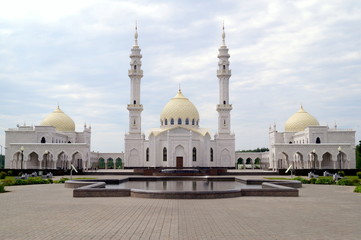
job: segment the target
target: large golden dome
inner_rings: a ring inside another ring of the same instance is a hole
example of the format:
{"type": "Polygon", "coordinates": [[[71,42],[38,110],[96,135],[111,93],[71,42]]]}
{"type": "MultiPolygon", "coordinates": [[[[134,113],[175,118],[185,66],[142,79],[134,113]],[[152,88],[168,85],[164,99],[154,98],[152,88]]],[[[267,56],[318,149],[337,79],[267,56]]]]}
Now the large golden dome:
{"type": "Polygon", "coordinates": [[[303,131],[306,127],[313,126],[319,126],[319,123],[316,118],[315,118],[304,110],[302,106],[301,107],[301,108],[286,121],[285,126],[285,131],[288,132],[296,132],[303,131]]]}
{"type": "Polygon", "coordinates": [[[181,125],[198,125],[199,119],[199,115],[198,111],[191,101],[190,101],[182,94],[181,90],[179,90],[176,96],[171,99],[165,106],[162,111],[160,118],[162,125],[176,125],[180,125],[178,124],[179,118],[181,121],[181,125]],[[171,124],[172,118],[174,122],[174,124],[171,124]]]}
{"type": "Polygon", "coordinates": [[[68,132],[74,132],[75,130],[75,125],[74,121],[59,108],[59,105],[56,110],[45,117],[43,120],[40,124],[40,126],[51,126],[55,127],[57,131],[68,132]]]}

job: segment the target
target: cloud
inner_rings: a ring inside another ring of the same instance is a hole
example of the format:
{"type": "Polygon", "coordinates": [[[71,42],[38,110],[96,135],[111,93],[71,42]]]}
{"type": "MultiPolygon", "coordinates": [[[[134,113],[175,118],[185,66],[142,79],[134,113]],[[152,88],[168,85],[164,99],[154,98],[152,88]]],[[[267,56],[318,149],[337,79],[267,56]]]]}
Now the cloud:
{"type": "MultiPolygon", "coordinates": [[[[237,149],[247,149],[268,146],[268,125],[276,122],[280,131],[288,117],[298,110],[300,103],[322,123],[332,126],[335,120],[339,127],[352,128],[357,131],[356,139],[361,139],[361,133],[359,104],[361,93],[361,54],[359,36],[361,13],[361,3],[357,0],[320,2],[311,0],[299,1],[264,0],[260,1],[132,1],[37,1],[26,1],[14,0],[3,4],[0,10],[0,74],[0,88],[4,89],[0,106],[2,110],[1,128],[6,129],[24,121],[36,124],[59,104],[64,112],[73,118],[79,131],[85,122],[92,125],[92,149],[96,151],[118,152],[124,149],[123,139],[128,127],[128,113],[125,106],[129,101],[130,81],[128,77],[130,47],[133,45],[134,25],[138,20],[139,43],[142,50],[144,76],[142,80],[141,98],[144,108],[142,115],[144,132],[159,125],[159,116],[165,104],[175,95],[180,83],[184,94],[196,105],[200,113],[201,127],[210,128],[214,134],[217,130],[218,80],[216,76],[218,48],[221,42],[221,24],[225,22],[226,40],[231,56],[230,102],[234,105],[231,114],[237,149]]],[[[0,144],[4,145],[4,131],[0,135],[0,144]]]]}

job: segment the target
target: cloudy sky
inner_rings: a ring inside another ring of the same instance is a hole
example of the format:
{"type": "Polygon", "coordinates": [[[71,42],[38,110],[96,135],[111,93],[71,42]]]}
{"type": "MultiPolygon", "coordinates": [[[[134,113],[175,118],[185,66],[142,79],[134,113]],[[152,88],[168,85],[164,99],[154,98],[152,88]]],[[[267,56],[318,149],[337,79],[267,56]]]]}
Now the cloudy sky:
{"type": "Polygon", "coordinates": [[[158,1],[82,0],[31,0],[6,0],[0,2],[0,144],[4,146],[6,128],[14,128],[17,124],[38,125],[44,117],[58,106],[76,122],[76,131],[81,131],[85,122],[92,125],[92,150],[103,152],[118,152],[124,150],[124,135],[128,127],[128,113],[125,105],[129,103],[130,80],[127,75],[130,49],[134,42],[134,24],[138,21],[139,43],[142,50],[144,76],[142,80],[141,99],[144,109],[142,114],[143,130],[147,135],[149,128],[159,127],[159,117],[163,107],[176,94],[180,83],[183,92],[199,109],[202,126],[216,133],[217,123],[218,80],[216,76],[218,49],[221,43],[222,22],[225,21],[226,43],[230,50],[232,75],[230,82],[230,101],[233,105],[232,116],[232,129],[236,135],[236,149],[249,149],[268,146],[268,127],[275,122],[279,131],[283,131],[285,122],[301,105],[323,125],[328,125],[333,128],[336,122],[339,128],[356,129],[356,142],[361,139],[361,0],[253,0],[158,1]]]}

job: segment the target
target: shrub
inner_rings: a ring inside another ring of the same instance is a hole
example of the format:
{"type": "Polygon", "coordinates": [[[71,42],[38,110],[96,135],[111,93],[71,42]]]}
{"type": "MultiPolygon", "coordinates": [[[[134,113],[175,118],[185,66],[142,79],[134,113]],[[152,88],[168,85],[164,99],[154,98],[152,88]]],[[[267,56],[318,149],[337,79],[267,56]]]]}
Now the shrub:
{"type": "Polygon", "coordinates": [[[315,184],[334,184],[334,181],[333,181],[332,177],[320,177],[316,180],[315,184]]]}
{"type": "Polygon", "coordinates": [[[338,174],[343,177],[345,176],[345,172],[343,171],[338,171],[338,174]]]}
{"type": "Polygon", "coordinates": [[[354,190],[354,192],[361,193],[361,185],[360,185],[356,186],[356,188],[354,190]]]}
{"type": "Polygon", "coordinates": [[[361,178],[361,171],[357,172],[356,174],[360,180],[361,178]]]}
{"type": "Polygon", "coordinates": [[[352,179],[353,185],[357,186],[359,183],[360,185],[360,183],[359,179],[352,179]]]}
{"type": "Polygon", "coordinates": [[[346,178],[342,178],[344,179],[339,179],[341,180],[337,181],[337,185],[341,185],[352,186],[355,184],[352,182],[352,180],[346,178]]]}
{"type": "Polygon", "coordinates": [[[15,184],[15,181],[12,179],[6,179],[2,180],[3,185],[6,186],[10,186],[15,184]]]}
{"type": "Polygon", "coordinates": [[[19,172],[18,175],[18,176],[22,176],[23,174],[23,172],[19,172]]]}
{"type": "Polygon", "coordinates": [[[0,173],[0,179],[5,179],[5,178],[7,175],[7,173],[3,171],[1,172],[0,173]]]}
{"type": "Polygon", "coordinates": [[[304,178],[300,177],[296,177],[292,179],[295,180],[299,181],[304,184],[306,184],[310,183],[310,181],[304,178]]]}
{"type": "Polygon", "coordinates": [[[49,178],[48,180],[47,178],[48,183],[53,184],[53,180],[49,178]]]}
{"type": "Polygon", "coordinates": [[[27,180],[28,184],[45,184],[50,183],[46,180],[48,179],[43,179],[40,177],[32,177],[27,180]]]}
{"type": "Polygon", "coordinates": [[[1,193],[5,192],[5,188],[4,185],[0,184],[0,193],[1,193]]]}
{"type": "Polygon", "coordinates": [[[11,170],[9,170],[7,174],[9,175],[7,176],[13,176],[13,171],[11,170]]]}
{"type": "Polygon", "coordinates": [[[311,184],[315,184],[315,183],[317,179],[315,178],[310,178],[309,181],[311,184]]]}
{"type": "Polygon", "coordinates": [[[57,182],[60,183],[65,183],[65,181],[69,180],[69,178],[62,178],[57,182]]]}
{"type": "Polygon", "coordinates": [[[14,186],[15,185],[25,185],[29,184],[27,180],[23,179],[16,179],[15,182],[14,186]]]}

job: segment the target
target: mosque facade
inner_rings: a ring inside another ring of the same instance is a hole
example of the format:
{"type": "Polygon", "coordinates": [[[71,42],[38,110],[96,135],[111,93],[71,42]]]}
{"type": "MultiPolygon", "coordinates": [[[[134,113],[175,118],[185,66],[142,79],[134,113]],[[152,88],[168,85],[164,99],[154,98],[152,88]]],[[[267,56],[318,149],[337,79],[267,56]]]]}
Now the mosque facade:
{"type": "Polygon", "coordinates": [[[142,131],[141,115],[144,107],[141,102],[141,80],[143,76],[141,50],[138,44],[138,34],[136,30],[134,46],[131,48],[129,76],[130,80],[130,100],[127,106],[129,114],[129,129],[124,138],[124,153],[102,153],[91,151],[91,126],[84,125],[83,131],[76,133],[74,121],[59,108],[50,114],[37,126],[19,126],[5,131],[5,168],[12,169],[69,169],[71,164],[80,169],[99,168],[102,164],[106,168],[143,168],[152,167],[183,168],[200,167],[241,168],[259,168],[276,170],[291,167],[298,169],[346,169],[355,168],[355,131],[347,129],[330,128],[319,124],[318,120],[302,108],[286,121],[283,133],[278,131],[275,124],[269,128],[269,151],[260,153],[235,151],[235,136],[231,131],[231,115],[232,105],[229,100],[229,82],[231,74],[228,49],[225,43],[225,34],[223,29],[221,46],[219,47],[217,77],[219,81],[219,98],[215,108],[218,113],[218,131],[213,137],[209,130],[201,127],[199,113],[196,107],[183,93],[180,88],[174,96],[164,107],[160,115],[160,126],[151,130],[147,138],[142,131]]]}
{"type": "Polygon", "coordinates": [[[218,132],[213,139],[209,130],[200,127],[200,117],[197,109],[191,101],[183,95],[180,88],[177,94],[165,105],[160,116],[160,127],[152,129],[147,140],[141,130],[141,115],[143,107],[140,101],[140,97],[141,79],[143,76],[140,48],[138,45],[138,34],[136,30],[135,37],[135,43],[131,50],[129,75],[131,88],[130,101],[127,107],[129,114],[129,130],[125,137],[125,166],[130,168],[145,167],[169,167],[173,168],[192,167],[220,167],[231,168],[235,166],[235,136],[231,131],[230,113],[233,108],[229,101],[229,81],[231,74],[228,49],[225,43],[225,35],[224,30],[222,36],[222,45],[219,47],[217,76],[219,80],[219,101],[217,105],[218,119],[218,132]]]}

